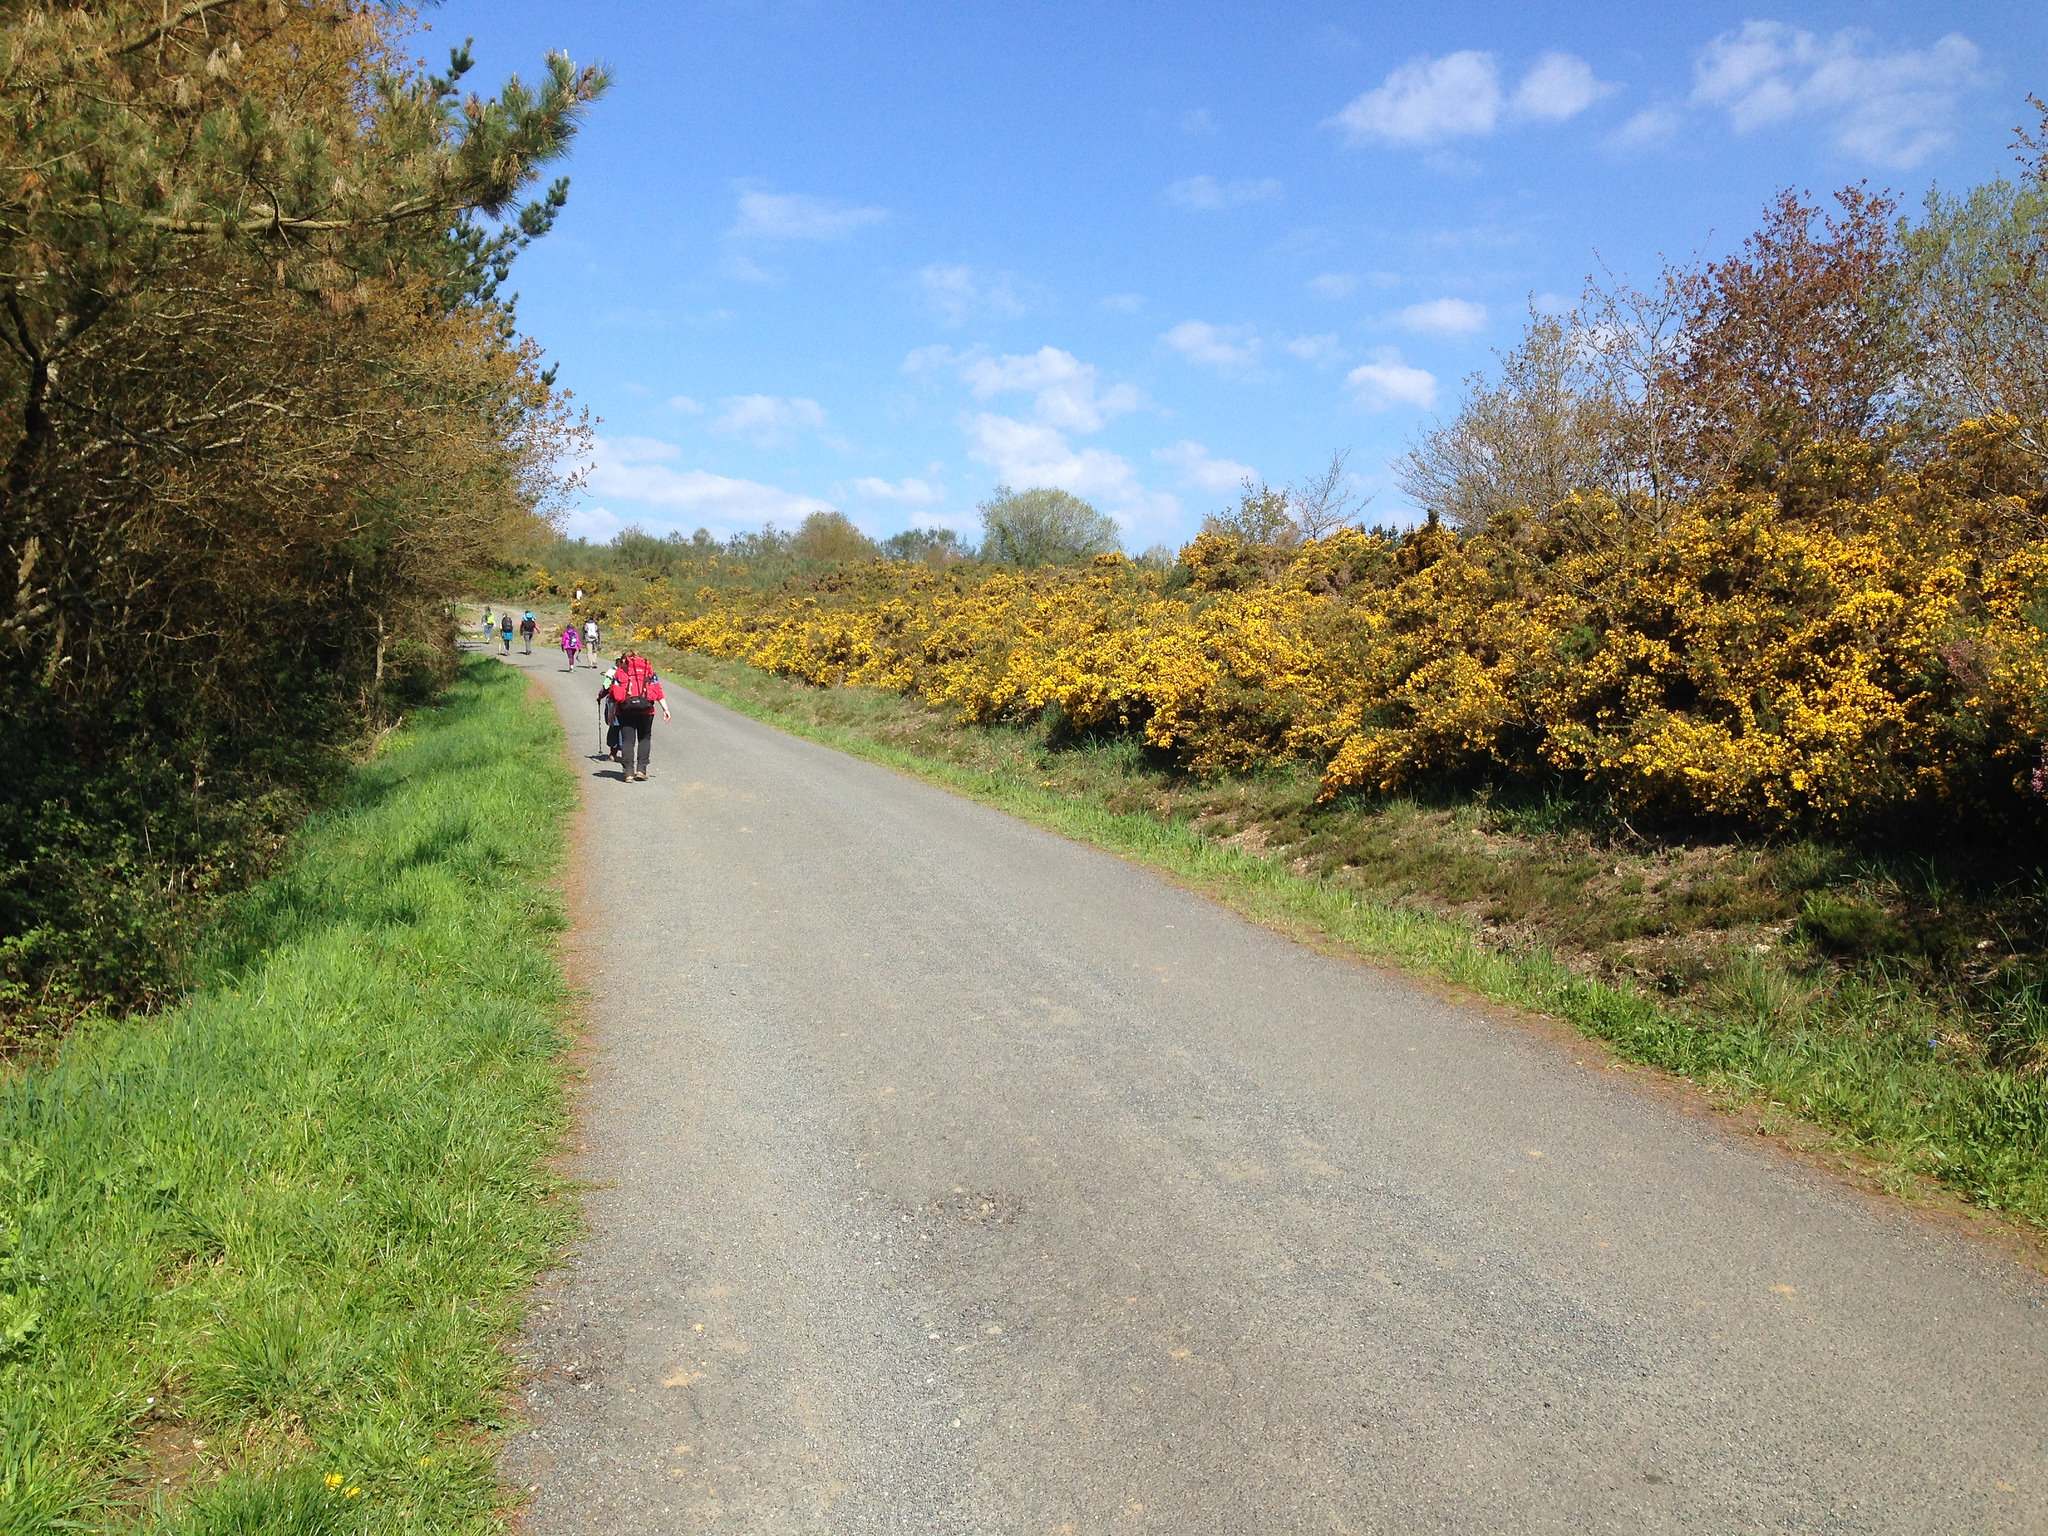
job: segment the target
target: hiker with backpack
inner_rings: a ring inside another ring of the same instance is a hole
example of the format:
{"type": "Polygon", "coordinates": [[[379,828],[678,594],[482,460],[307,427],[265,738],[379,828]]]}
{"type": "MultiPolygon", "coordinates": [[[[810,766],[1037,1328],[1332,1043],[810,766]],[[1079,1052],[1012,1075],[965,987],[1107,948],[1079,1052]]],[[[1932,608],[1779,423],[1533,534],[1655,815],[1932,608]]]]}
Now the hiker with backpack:
{"type": "Polygon", "coordinates": [[[600,632],[597,620],[593,617],[587,620],[584,627],[584,638],[585,648],[591,658],[592,667],[599,665],[600,632]]]}
{"type": "Polygon", "coordinates": [[[531,655],[533,641],[538,628],[537,620],[531,611],[526,611],[519,625],[519,632],[522,638],[524,654],[531,655]]]}
{"type": "Polygon", "coordinates": [[[573,670],[577,663],[577,658],[581,645],[580,633],[573,622],[566,626],[559,641],[567,660],[568,667],[573,670]]]}
{"type": "Polygon", "coordinates": [[[500,630],[505,654],[509,656],[515,625],[508,609],[501,615],[500,630]]]}
{"type": "Polygon", "coordinates": [[[604,754],[614,761],[620,761],[620,728],[617,707],[611,695],[611,687],[617,675],[617,669],[615,665],[606,670],[601,677],[598,698],[601,706],[602,736],[604,754]]]}
{"type": "Polygon", "coordinates": [[[610,698],[616,714],[622,782],[647,779],[654,711],[658,706],[664,719],[673,719],[666,704],[663,687],[650,662],[630,650],[620,655],[609,675],[609,686],[600,691],[599,698],[610,698]]]}

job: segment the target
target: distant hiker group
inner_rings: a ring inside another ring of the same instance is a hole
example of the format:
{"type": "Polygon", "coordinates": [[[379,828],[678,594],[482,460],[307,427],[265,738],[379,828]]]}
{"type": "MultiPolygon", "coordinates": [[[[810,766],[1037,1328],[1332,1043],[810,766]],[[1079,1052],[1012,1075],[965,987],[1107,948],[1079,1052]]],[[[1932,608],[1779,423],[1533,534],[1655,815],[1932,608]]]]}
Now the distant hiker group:
{"type": "MultiPolygon", "coordinates": [[[[672,720],[660,678],[646,658],[628,649],[604,672],[597,698],[602,705],[606,754],[622,766],[622,782],[645,781],[649,776],[652,726],[657,709],[664,720],[672,720]]],[[[487,605],[483,611],[481,625],[486,646],[496,636],[509,656],[514,633],[521,635],[524,653],[529,655],[540,624],[531,610],[516,621],[509,610],[499,613],[487,605]]],[[[591,667],[599,665],[600,625],[593,616],[579,625],[572,619],[566,623],[557,640],[570,670],[587,654],[591,667]]]]}
{"type": "Polygon", "coordinates": [[[527,610],[520,619],[515,621],[509,610],[495,616],[490,606],[485,606],[481,623],[484,642],[487,647],[494,635],[501,639],[505,653],[509,655],[514,632],[522,637],[524,653],[531,654],[533,641],[538,629],[538,622],[533,612],[527,610]]]}

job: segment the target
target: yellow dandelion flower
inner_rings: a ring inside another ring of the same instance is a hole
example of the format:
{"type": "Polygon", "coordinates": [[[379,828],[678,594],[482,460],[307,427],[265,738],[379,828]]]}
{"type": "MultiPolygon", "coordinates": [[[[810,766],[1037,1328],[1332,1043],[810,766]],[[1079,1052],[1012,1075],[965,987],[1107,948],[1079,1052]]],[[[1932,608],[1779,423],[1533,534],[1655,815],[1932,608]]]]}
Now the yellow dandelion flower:
{"type": "Polygon", "coordinates": [[[324,1485],[331,1490],[341,1487],[344,1481],[342,1475],[331,1473],[324,1478],[324,1485]]]}

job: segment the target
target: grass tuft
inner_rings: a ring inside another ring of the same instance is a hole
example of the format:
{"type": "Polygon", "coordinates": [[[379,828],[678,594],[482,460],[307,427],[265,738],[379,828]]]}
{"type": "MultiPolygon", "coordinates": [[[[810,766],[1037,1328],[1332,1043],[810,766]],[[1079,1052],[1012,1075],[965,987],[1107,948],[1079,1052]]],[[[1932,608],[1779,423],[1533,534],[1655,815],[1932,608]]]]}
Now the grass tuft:
{"type": "Polygon", "coordinates": [[[306,826],[287,865],[223,919],[190,999],[157,1018],[93,1028],[0,1083],[0,1533],[133,1527],[187,1533],[468,1532],[495,1528],[498,1497],[483,1431],[497,1425],[523,1287],[561,1250],[572,1216],[544,1163],[565,1121],[558,1055],[566,996],[553,944],[565,921],[554,885],[572,793],[554,717],[509,669],[472,661],[451,691],[356,772],[339,803],[306,826]]]}

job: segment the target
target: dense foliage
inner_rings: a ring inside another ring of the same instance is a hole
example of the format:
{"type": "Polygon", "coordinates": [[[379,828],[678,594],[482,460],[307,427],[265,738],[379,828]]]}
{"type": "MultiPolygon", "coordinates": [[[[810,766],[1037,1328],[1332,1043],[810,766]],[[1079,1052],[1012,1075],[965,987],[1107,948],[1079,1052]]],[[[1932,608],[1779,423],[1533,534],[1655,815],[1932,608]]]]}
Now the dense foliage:
{"type": "Polygon", "coordinates": [[[676,594],[704,587],[759,589],[792,579],[818,575],[847,563],[877,558],[942,567],[979,556],[996,563],[1024,566],[1085,564],[1096,555],[1120,548],[1116,523],[1084,500],[1063,491],[1042,489],[1019,493],[1000,487],[980,508],[984,535],[978,549],[949,528],[913,527],[877,541],[836,510],[813,511],[792,531],[770,525],[719,539],[707,529],[656,536],[633,525],[602,545],[585,539],[559,539],[529,566],[508,565],[495,595],[511,598],[569,599],[578,614],[604,619],[623,618],[649,604],[672,604],[676,594]]]}
{"type": "Polygon", "coordinates": [[[1325,794],[1531,779],[1576,786],[1626,814],[1783,832],[1884,835],[1951,829],[2039,836],[2048,823],[2048,477],[2038,332],[2048,239],[2038,156],[2026,184],[1933,203],[1923,224],[1902,227],[1884,199],[1849,188],[1831,215],[1787,194],[1740,252],[1717,264],[1669,271],[1651,294],[1598,286],[1579,314],[1537,317],[1495,384],[1480,380],[1463,412],[1417,445],[1407,475],[1430,520],[1407,533],[1302,527],[1284,494],[1253,485],[1161,574],[1107,555],[1081,570],[864,564],[764,593],[733,586],[649,595],[641,621],[665,641],[823,684],[856,683],[906,690],[977,720],[1053,717],[1064,730],[1129,732],[1199,771],[1301,757],[1321,765],[1325,794]]]}
{"type": "Polygon", "coordinates": [[[1534,553],[1505,526],[1462,538],[1436,524],[1398,537],[1349,531],[1309,544],[1271,576],[1256,549],[1207,533],[1182,552],[1185,587],[1111,556],[1084,571],[998,572],[875,564],[790,592],[714,599],[701,614],[651,626],[668,643],[749,662],[821,685],[848,683],[905,689],[980,721],[1055,713],[1069,730],[1126,730],[1204,770],[1303,755],[1325,763],[1325,790],[1393,790],[1447,777],[1566,776],[1608,792],[1619,806],[1768,827],[1863,828],[1912,818],[2042,826],[2033,780],[2048,727],[2048,636],[2039,622],[2048,550],[2016,537],[2025,503],[2005,487],[2010,435],[1980,427],[1932,472],[1887,479],[1866,463],[1816,465],[1813,501],[1746,492],[1701,500],[1665,536],[1613,552],[1534,553]]]}
{"type": "Polygon", "coordinates": [[[0,7],[0,537],[15,590],[0,602],[0,921],[0,1014],[17,1034],[98,1004],[145,1005],[172,984],[190,913],[247,876],[362,729],[450,666],[444,599],[512,537],[526,537],[559,488],[554,467],[577,431],[498,294],[513,254],[552,223],[564,184],[519,207],[521,189],[563,152],[603,76],[551,56],[538,87],[512,80],[494,100],[461,92],[466,49],[437,77],[406,62],[406,14],[361,0],[194,0],[178,7],[112,0],[87,7],[0,7]]]}

